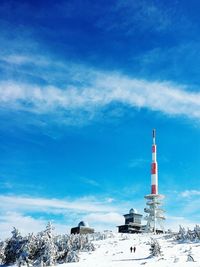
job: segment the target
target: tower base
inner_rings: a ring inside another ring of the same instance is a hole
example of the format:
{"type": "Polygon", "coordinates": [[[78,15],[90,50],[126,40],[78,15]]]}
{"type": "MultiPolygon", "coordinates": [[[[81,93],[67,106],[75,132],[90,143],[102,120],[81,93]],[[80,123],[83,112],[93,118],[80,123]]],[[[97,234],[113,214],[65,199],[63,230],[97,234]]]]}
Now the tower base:
{"type": "Polygon", "coordinates": [[[156,194],[150,194],[145,196],[145,199],[147,199],[147,204],[146,202],[147,207],[143,211],[147,213],[147,216],[145,218],[147,221],[144,232],[148,232],[149,233],[151,232],[156,234],[157,233],[164,233],[165,231],[163,222],[165,219],[164,213],[165,211],[159,207],[163,206],[161,201],[164,197],[164,195],[156,194]]]}

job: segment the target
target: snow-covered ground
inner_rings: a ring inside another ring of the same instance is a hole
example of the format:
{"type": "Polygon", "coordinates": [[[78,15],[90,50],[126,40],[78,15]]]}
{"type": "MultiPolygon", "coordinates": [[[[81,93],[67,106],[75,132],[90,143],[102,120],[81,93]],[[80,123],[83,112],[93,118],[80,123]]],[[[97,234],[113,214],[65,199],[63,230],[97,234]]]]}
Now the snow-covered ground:
{"type": "Polygon", "coordinates": [[[80,253],[80,261],[76,263],[69,263],[58,266],[63,267],[121,267],[143,266],[149,267],[165,266],[173,267],[171,266],[192,267],[196,266],[200,267],[200,242],[196,243],[179,243],[171,239],[166,239],[164,235],[150,236],[149,234],[138,234],[133,235],[125,234],[115,234],[114,237],[94,242],[96,249],[94,252],[84,252],[80,253]],[[156,238],[161,246],[163,252],[163,256],[155,257],[149,257],[150,253],[149,249],[150,247],[149,243],[151,237],[156,238]],[[187,261],[188,256],[188,252],[190,249],[195,262],[187,261]],[[130,252],[130,247],[136,246],[136,253],[130,252]]]}

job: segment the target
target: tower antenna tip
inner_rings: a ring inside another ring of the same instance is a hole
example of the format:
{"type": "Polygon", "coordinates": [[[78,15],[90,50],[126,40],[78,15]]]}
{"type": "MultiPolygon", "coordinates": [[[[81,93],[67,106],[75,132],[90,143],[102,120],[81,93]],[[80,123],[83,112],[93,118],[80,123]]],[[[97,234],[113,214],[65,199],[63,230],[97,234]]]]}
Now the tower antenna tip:
{"type": "Polygon", "coordinates": [[[153,138],[155,138],[156,133],[156,129],[153,129],[153,138]]]}

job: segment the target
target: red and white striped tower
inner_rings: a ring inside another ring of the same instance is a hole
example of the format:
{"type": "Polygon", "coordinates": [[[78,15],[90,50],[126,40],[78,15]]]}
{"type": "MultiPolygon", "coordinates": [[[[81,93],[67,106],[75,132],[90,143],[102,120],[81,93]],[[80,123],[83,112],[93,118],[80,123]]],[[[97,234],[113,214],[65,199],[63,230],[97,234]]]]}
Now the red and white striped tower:
{"type": "Polygon", "coordinates": [[[145,196],[145,199],[147,199],[147,204],[146,202],[147,207],[144,210],[147,214],[148,215],[144,218],[148,221],[147,222],[145,229],[146,232],[152,232],[156,233],[161,232],[165,232],[163,222],[165,220],[164,211],[161,207],[162,206],[162,202],[161,201],[164,197],[164,195],[162,195],[158,194],[158,169],[157,160],[156,155],[157,157],[156,144],[155,140],[156,134],[156,132],[154,128],[153,130],[153,136],[152,153],[151,174],[151,194],[145,196]]]}
{"type": "Polygon", "coordinates": [[[158,168],[156,156],[156,145],[155,141],[156,133],[155,129],[153,129],[153,137],[152,152],[152,156],[151,173],[151,194],[158,194],[158,168]]]}

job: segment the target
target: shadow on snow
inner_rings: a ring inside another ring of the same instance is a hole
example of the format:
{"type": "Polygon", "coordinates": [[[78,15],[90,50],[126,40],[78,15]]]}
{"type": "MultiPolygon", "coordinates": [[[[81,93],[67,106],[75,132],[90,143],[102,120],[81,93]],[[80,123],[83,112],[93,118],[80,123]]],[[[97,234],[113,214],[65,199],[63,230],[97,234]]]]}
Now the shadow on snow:
{"type": "Polygon", "coordinates": [[[148,257],[142,258],[136,258],[128,259],[114,260],[112,261],[135,261],[146,260],[151,258],[149,255],[148,257]]]}

